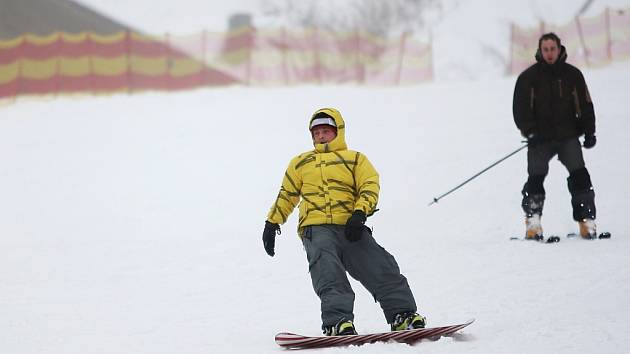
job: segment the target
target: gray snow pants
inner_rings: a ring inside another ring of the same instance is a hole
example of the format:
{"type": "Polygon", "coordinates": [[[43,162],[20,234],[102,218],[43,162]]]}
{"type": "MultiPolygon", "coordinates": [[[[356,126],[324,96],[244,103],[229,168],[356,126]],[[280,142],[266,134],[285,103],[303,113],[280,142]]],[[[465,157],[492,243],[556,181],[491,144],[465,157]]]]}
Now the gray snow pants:
{"type": "Polygon", "coordinates": [[[528,179],[522,190],[522,207],[528,217],[534,214],[542,215],[545,196],[545,191],[543,185],[544,180],[549,170],[549,163],[552,158],[557,155],[559,160],[565,167],[569,173],[567,180],[567,186],[572,197],[573,216],[574,220],[578,221],[586,218],[595,220],[596,210],[594,199],[594,192],[589,173],[586,168],[579,139],[577,137],[558,141],[545,142],[528,148],[527,160],[528,164],[528,179]]]}
{"type": "Polygon", "coordinates": [[[416,304],[406,278],[401,274],[395,258],[378,244],[372,236],[371,231],[365,226],[361,240],[349,243],[344,234],[345,225],[313,225],[305,228],[302,241],[307,255],[310,273],[314,290],[321,300],[321,309],[322,327],[334,325],[343,320],[354,320],[353,310],[355,295],[347,278],[346,272],[363,285],[373,296],[375,301],[379,302],[388,323],[392,323],[396,314],[406,312],[417,312],[416,304]]]}

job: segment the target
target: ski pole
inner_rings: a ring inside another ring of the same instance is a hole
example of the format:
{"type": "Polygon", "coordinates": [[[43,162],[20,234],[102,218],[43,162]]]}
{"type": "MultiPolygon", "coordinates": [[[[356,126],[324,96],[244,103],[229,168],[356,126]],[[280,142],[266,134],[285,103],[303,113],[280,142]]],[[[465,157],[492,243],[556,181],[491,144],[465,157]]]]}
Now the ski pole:
{"type": "Polygon", "coordinates": [[[508,158],[517,153],[529,145],[525,144],[507,155],[484,169],[471,177],[452,189],[438,197],[433,198],[433,201],[427,205],[430,206],[436,203],[441,199],[471,181],[477,177],[508,158]]]}

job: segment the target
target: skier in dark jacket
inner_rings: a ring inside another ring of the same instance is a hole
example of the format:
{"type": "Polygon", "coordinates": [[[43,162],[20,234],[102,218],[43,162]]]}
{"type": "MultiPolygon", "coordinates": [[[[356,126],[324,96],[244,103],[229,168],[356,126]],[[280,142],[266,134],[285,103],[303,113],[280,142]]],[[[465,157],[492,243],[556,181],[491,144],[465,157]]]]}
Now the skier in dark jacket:
{"type": "Polygon", "coordinates": [[[572,197],[573,218],[579,223],[581,237],[592,239],[596,237],[594,193],[589,173],[585,166],[579,137],[584,135],[583,147],[589,149],[596,145],[594,108],[586,83],[580,70],[566,62],[567,55],[565,47],[561,45],[560,37],[553,33],[546,33],[540,37],[538,49],[535,57],[537,62],[521,73],[516,82],[513,101],[513,114],[516,125],[528,142],[528,178],[522,190],[522,207],[526,215],[526,238],[539,240],[544,237],[540,221],[545,198],[544,180],[548,172],[550,160],[556,155],[569,172],[568,187],[572,197]]]}

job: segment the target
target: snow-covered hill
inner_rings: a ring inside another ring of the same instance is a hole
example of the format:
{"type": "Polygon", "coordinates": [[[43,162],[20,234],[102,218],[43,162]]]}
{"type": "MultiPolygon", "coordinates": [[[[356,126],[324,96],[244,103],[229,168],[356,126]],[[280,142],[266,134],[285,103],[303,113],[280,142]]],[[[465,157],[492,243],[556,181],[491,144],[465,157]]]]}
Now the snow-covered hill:
{"type": "MultiPolygon", "coordinates": [[[[130,96],[24,101],[2,109],[0,136],[0,342],[5,353],[261,353],[277,351],[272,335],[286,329],[315,334],[319,327],[319,303],[311,288],[305,256],[295,233],[295,215],[284,227],[273,260],[264,253],[260,238],[265,215],[274,198],[288,160],[296,153],[310,149],[306,123],[310,113],[320,106],[337,106],[346,117],[348,145],[367,154],[381,173],[382,190],[380,210],[371,220],[378,242],[395,254],[431,324],[438,325],[475,317],[477,322],[464,331],[466,341],[447,339],[413,346],[379,344],[347,350],[365,353],[400,352],[449,353],[470,352],[621,353],[628,352],[630,276],[628,272],[630,244],[625,219],[630,203],[626,101],[630,72],[627,64],[585,73],[596,105],[599,143],[584,154],[595,186],[600,228],[613,232],[612,240],[588,242],[576,240],[547,245],[507,240],[523,232],[519,190],[525,178],[525,153],[518,154],[432,207],[426,205],[436,196],[521,145],[511,117],[512,78],[465,84],[439,84],[397,89],[367,89],[356,87],[311,87],[280,89],[231,88],[172,94],[150,93],[130,96]]],[[[543,222],[548,233],[574,231],[564,169],[554,160],[546,185],[548,196],[543,222]]],[[[382,314],[367,292],[357,284],[356,323],[361,332],[386,329],[382,314]]]]}
{"type": "MultiPolygon", "coordinates": [[[[429,208],[431,200],[521,145],[510,111],[515,77],[496,77],[482,64],[476,68],[485,80],[469,82],[461,80],[401,88],[323,87],[308,86],[270,89],[234,87],[168,94],[152,93],[106,97],[62,97],[51,100],[20,99],[13,105],[0,107],[0,352],[5,353],[132,353],[136,354],[197,353],[279,353],[272,336],[283,329],[317,335],[319,327],[319,302],[312,289],[304,253],[295,232],[296,216],[283,226],[273,259],[264,254],[261,237],[264,219],[291,156],[311,148],[306,124],[311,113],[319,107],[334,106],[345,115],[348,145],[367,154],[381,174],[380,211],[369,220],[378,241],[396,256],[431,326],[476,318],[460,337],[417,345],[375,344],[342,351],[368,353],[625,353],[629,350],[630,243],[625,217],[630,207],[629,123],[627,109],[630,64],[619,63],[604,69],[583,71],[596,106],[598,145],[584,154],[595,187],[599,228],[613,232],[613,238],[605,241],[566,240],[550,245],[508,240],[524,231],[519,192],[527,174],[523,151],[429,208]]],[[[547,198],[543,223],[547,234],[574,231],[564,168],[554,159],[546,184],[547,198]]],[[[360,333],[387,329],[379,307],[359,284],[352,282],[356,293],[356,323],[360,333]]],[[[147,22],[154,10],[144,5],[147,22]]],[[[134,1],[126,13],[137,14],[134,1]]]]}

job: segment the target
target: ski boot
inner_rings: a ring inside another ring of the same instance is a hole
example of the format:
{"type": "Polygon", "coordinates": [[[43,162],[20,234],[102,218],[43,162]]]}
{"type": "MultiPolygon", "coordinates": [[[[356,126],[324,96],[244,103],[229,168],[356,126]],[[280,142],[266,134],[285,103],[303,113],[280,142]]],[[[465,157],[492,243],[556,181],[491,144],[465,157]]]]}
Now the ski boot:
{"type": "Polygon", "coordinates": [[[425,328],[426,324],[426,318],[422,316],[417,313],[409,312],[405,313],[398,314],[394,317],[394,321],[391,324],[391,331],[400,331],[404,330],[425,328]]]}
{"type": "Polygon", "coordinates": [[[544,239],[542,227],[541,222],[541,216],[538,214],[533,214],[525,219],[526,228],[526,232],[525,239],[530,240],[542,241],[544,239]]]}
{"type": "Polygon", "coordinates": [[[335,325],[329,326],[323,326],[323,334],[326,336],[335,336],[354,335],[358,334],[356,330],[352,321],[346,320],[342,320],[335,325]]]}
{"type": "Polygon", "coordinates": [[[580,236],[584,239],[592,240],[593,239],[597,239],[596,225],[594,220],[585,218],[579,221],[579,226],[580,236]]]}

